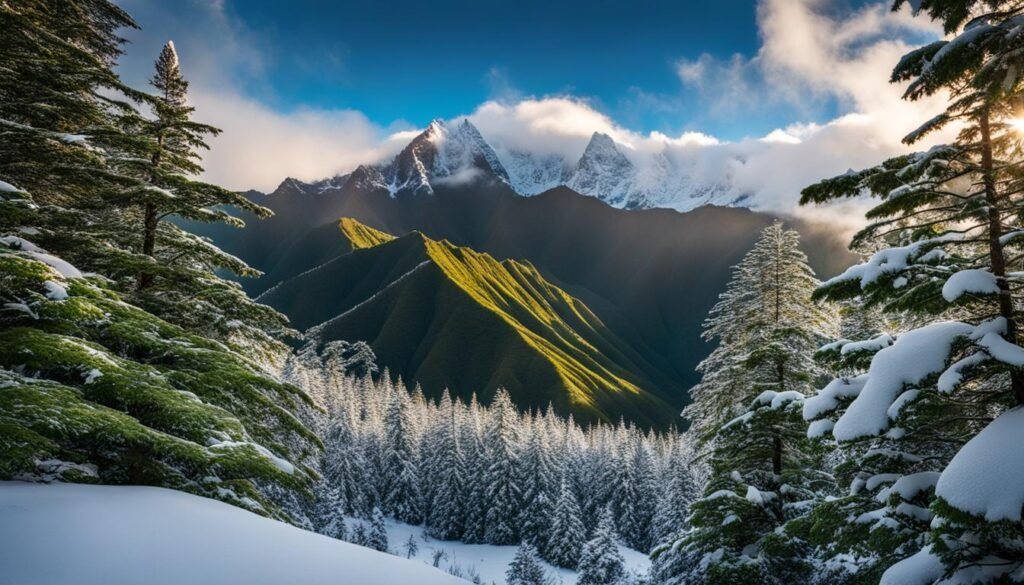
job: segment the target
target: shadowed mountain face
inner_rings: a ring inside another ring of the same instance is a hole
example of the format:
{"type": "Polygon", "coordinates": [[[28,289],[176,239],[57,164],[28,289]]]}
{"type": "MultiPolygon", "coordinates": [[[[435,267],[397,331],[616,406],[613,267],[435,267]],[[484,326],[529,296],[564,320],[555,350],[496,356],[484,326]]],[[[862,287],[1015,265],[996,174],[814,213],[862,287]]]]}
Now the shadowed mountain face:
{"type": "Polygon", "coordinates": [[[339,227],[353,251],[274,287],[260,299],[292,316],[296,325],[321,342],[342,339],[367,339],[382,363],[434,392],[445,387],[467,400],[475,391],[486,401],[500,387],[506,387],[520,406],[542,408],[550,402],[561,412],[571,412],[580,419],[613,421],[622,415],[644,426],[666,426],[674,422],[675,410],[657,394],[672,394],[675,384],[602,323],[585,304],[551,284],[529,263],[495,258],[449,242],[432,240],[415,231],[395,240],[346,218],[339,227]]]}
{"type": "MultiPolygon", "coordinates": [[[[257,201],[272,208],[277,215],[267,221],[250,220],[248,229],[205,231],[225,248],[267,273],[264,278],[243,283],[254,295],[352,249],[339,232],[337,218],[348,217],[397,237],[417,231],[434,240],[443,240],[489,254],[498,260],[513,259],[531,263],[545,280],[584,303],[611,333],[658,373],[643,376],[658,388],[644,388],[670,404],[673,416],[686,401],[686,391],[698,378],[694,369],[711,348],[699,338],[702,322],[729,278],[730,271],[774,217],[740,208],[702,207],[686,213],[657,209],[623,211],[562,187],[528,198],[517,195],[502,181],[483,181],[461,186],[435,185],[432,195],[391,195],[386,189],[365,187],[354,174],[341,188],[315,189],[287,181],[271,195],[249,194],[257,201]]],[[[804,249],[821,277],[832,275],[853,261],[839,237],[796,222],[790,224],[804,234],[804,249]]],[[[279,304],[300,328],[315,325],[336,316],[338,307],[318,299],[299,305],[279,304]]],[[[411,382],[416,374],[401,363],[384,363],[411,382]]],[[[427,393],[435,395],[443,389],[421,381],[427,393]]],[[[349,286],[339,281],[333,287],[349,286]]],[[[333,294],[328,286],[323,295],[333,294]]]]}

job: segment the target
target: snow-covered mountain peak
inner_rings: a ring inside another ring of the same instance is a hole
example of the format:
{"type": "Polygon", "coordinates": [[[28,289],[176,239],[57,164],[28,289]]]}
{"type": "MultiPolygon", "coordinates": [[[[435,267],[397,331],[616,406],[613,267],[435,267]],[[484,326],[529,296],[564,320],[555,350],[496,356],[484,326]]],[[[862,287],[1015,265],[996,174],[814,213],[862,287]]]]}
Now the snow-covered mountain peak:
{"type": "Polygon", "coordinates": [[[447,123],[443,120],[438,118],[431,121],[431,122],[424,131],[423,135],[432,138],[443,136],[447,131],[447,123]]]}
{"type": "Polygon", "coordinates": [[[360,166],[350,174],[306,185],[289,179],[281,186],[306,193],[317,193],[347,184],[362,190],[385,190],[393,196],[433,194],[435,187],[442,184],[464,184],[480,181],[503,182],[521,195],[530,196],[564,185],[582,194],[597,198],[614,207],[625,208],[663,207],[686,210],[708,204],[727,205],[744,205],[744,194],[735,192],[730,176],[708,177],[697,168],[694,160],[684,154],[663,152],[634,159],[624,154],[623,147],[607,133],[594,132],[578,157],[559,153],[544,153],[497,143],[496,150],[470,120],[462,118],[448,121],[436,119],[406,145],[394,159],[380,164],[360,166]]]}
{"type": "Polygon", "coordinates": [[[595,132],[576,166],[575,172],[566,183],[569,187],[581,193],[596,196],[616,207],[630,207],[628,201],[636,173],[634,165],[619,150],[611,137],[606,134],[595,132]]]}
{"type": "Polygon", "coordinates": [[[442,180],[451,181],[469,181],[483,177],[508,183],[508,175],[494,151],[476,128],[467,119],[457,123],[449,123],[438,119],[431,122],[425,130],[414,138],[390,164],[378,167],[383,186],[393,195],[402,194],[433,194],[433,182],[442,180]]]}
{"type": "Polygon", "coordinates": [[[627,157],[621,152],[612,138],[607,134],[595,132],[592,136],[579,162],[578,167],[589,165],[599,165],[609,171],[618,172],[627,169],[633,169],[633,165],[627,157]]]}
{"type": "Polygon", "coordinates": [[[584,157],[589,153],[594,154],[618,152],[615,142],[610,135],[600,132],[594,132],[584,152],[584,157]]]}

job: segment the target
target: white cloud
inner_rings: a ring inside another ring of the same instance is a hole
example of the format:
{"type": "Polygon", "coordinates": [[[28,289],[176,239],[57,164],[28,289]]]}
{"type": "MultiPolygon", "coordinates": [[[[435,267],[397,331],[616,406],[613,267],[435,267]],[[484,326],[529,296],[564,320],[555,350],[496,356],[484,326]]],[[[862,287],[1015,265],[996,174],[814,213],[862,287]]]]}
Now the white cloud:
{"type": "MultiPolygon", "coordinates": [[[[607,133],[623,146],[623,152],[641,166],[653,163],[653,154],[667,151],[672,159],[686,162],[698,180],[714,181],[727,176],[737,195],[749,195],[757,209],[793,212],[801,189],[817,180],[874,163],[905,150],[899,139],[939,109],[937,99],[913,104],[900,100],[901,88],[887,82],[892,67],[917,39],[942,32],[926,20],[888,11],[886,3],[871,4],[850,14],[832,10],[827,0],[760,0],[758,17],[762,46],[752,58],[735,55],[723,61],[707,55],[676,63],[676,73],[687,88],[701,92],[721,107],[749,115],[770,102],[812,106],[828,100],[839,103],[844,114],[827,123],[796,122],[762,136],[727,143],[707,134],[690,131],[674,137],[658,132],[643,134],[622,127],[583,98],[568,96],[519,99],[500,69],[489,74],[497,100],[485,102],[467,116],[499,151],[522,150],[577,159],[594,132],[607,133]]],[[[229,22],[223,10],[212,9],[211,21],[181,41],[183,66],[192,79],[192,101],[198,107],[197,118],[223,128],[224,134],[211,142],[212,151],[205,156],[206,176],[229,187],[271,189],[287,175],[311,181],[392,155],[416,133],[400,123],[384,128],[355,111],[314,109],[281,112],[265,104],[265,93],[251,91],[261,76],[266,55],[245,31],[229,22]],[[224,71],[241,71],[244,79],[222,75],[224,71]]],[[[819,210],[801,209],[804,214],[826,213],[819,210]]],[[[848,218],[853,203],[840,211],[848,218]]]]}
{"type": "Polygon", "coordinates": [[[130,85],[147,88],[153,62],[165,40],[175,39],[184,75],[190,81],[189,102],[196,107],[195,119],[222,129],[223,133],[208,140],[211,149],[203,153],[204,179],[235,189],[272,190],[287,176],[311,181],[351,170],[358,164],[377,161],[401,148],[411,137],[405,130],[409,126],[400,121],[385,127],[373,123],[360,112],[344,109],[301,108],[283,112],[266,104],[274,101],[273,85],[266,80],[266,72],[275,52],[264,45],[266,41],[250,31],[230,13],[223,0],[197,1],[188,8],[200,11],[202,16],[185,20],[180,17],[181,5],[147,0],[121,0],[121,4],[140,21],[146,30],[125,32],[130,42],[118,70],[130,85]]]}
{"type": "Polygon", "coordinates": [[[570,158],[579,156],[594,132],[607,133],[617,140],[625,142],[628,131],[618,128],[610,118],[591,107],[583,100],[571,97],[551,97],[540,99],[526,99],[511,104],[490,100],[477,108],[468,118],[480,131],[485,138],[506,149],[528,151],[544,155],[555,154],[570,158]]]}
{"type": "Polygon", "coordinates": [[[210,121],[223,130],[222,134],[210,140],[211,151],[204,153],[205,179],[233,189],[256,189],[270,192],[287,176],[309,181],[349,171],[361,163],[374,162],[394,154],[412,138],[409,132],[388,133],[357,111],[302,109],[289,113],[277,112],[254,100],[233,93],[192,91],[191,102],[197,107],[196,118],[210,121]]]}

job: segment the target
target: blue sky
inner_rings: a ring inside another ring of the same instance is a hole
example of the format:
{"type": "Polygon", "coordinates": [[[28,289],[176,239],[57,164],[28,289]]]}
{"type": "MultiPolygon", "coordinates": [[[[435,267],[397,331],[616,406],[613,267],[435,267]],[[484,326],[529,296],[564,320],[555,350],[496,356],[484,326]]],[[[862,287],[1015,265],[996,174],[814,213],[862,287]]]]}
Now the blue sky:
{"type": "MultiPolygon", "coordinates": [[[[224,30],[259,49],[259,67],[244,64],[222,74],[234,77],[246,93],[281,112],[301,106],[356,109],[381,126],[403,121],[420,128],[436,117],[448,118],[470,112],[484,100],[570,94],[586,100],[627,127],[642,132],[657,130],[674,136],[685,130],[697,130],[727,139],[759,135],[794,121],[823,121],[832,118],[842,106],[827,98],[795,108],[790,104],[765,104],[755,112],[716,111],[715,97],[682,83],[676,69],[680,60],[696,60],[703,54],[726,62],[734,55],[756,56],[760,43],[756,3],[752,0],[610,2],[606,0],[500,2],[452,0],[424,1],[327,2],[312,0],[176,0],[172,2],[124,0],[144,30],[128,35],[133,42],[125,63],[145,63],[162,39],[191,35],[197,27],[212,26],[211,20],[224,19],[211,34],[224,30]],[[213,19],[211,5],[221,13],[213,19]]],[[[841,13],[857,7],[846,0],[828,3],[830,12],[841,13]]],[[[193,47],[178,40],[186,64],[193,47]]]]}
{"type": "Polygon", "coordinates": [[[207,178],[233,188],[272,190],[285,176],[314,180],[389,158],[434,118],[469,116],[500,154],[501,148],[558,154],[570,161],[581,154],[594,131],[608,133],[640,163],[671,148],[706,176],[728,175],[763,208],[790,210],[801,187],[822,178],[905,151],[899,139],[935,112],[935,104],[903,102],[901,88],[887,83],[893,66],[905,52],[941,34],[935,25],[904,10],[892,14],[888,0],[717,0],[615,3],[604,0],[502,2],[441,0],[353,2],[300,0],[118,0],[143,28],[124,33],[130,42],[119,69],[129,84],[144,87],[163,42],[175,40],[198,119],[224,129],[204,158],[207,178]]]}

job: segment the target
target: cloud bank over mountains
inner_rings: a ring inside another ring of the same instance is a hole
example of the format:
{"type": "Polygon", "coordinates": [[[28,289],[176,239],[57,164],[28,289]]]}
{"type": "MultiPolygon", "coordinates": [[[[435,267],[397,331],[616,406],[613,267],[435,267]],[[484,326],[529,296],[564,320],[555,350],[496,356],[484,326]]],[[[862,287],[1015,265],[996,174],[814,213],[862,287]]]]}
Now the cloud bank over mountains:
{"type": "MultiPolygon", "coordinates": [[[[594,132],[607,133],[638,168],[656,163],[658,153],[687,160],[697,177],[729,177],[729,184],[756,209],[792,212],[802,187],[820,179],[874,163],[909,149],[899,143],[902,137],[939,110],[937,102],[907,103],[900,99],[903,88],[886,83],[893,66],[908,49],[942,33],[925,18],[912,17],[908,11],[890,12],[887,3],[871,4],[852,13],[839,11],[828,0],[759,0],[758,22],[762,43],[757,55],[719,59],[707,54],[675,63],[681,92],[698,92],[714,114],[756,118],[759,108],[781,103],[810,112],[829,102],[842,114],[819,124],[798,119],[765,135],[727,141],[692,130],[672,137],[659,132],[643,134],[622,126],[584,97],[568,95],[517,98],[485,102],[466,115],[498,153],[520,151],[578,159],[594,132]]],[[[384,128],[354,110],[304,109],[283,113],[251,97],[243,89],[249,80],[216,72],[242,70],[259,79],[251,64],[260,62],[259,47],[240,29],[226,22],[216,2],[209,9],[217,35],[183,32],[183,65],[192,78],[192,102],[197,108],[197,118],[221,127],[225,133],[211,141],[212,151],[205,156],[206,178],[233,188],[271,189],[286,175],[309,181],[352,170],[358,164],[376,162],[395,155],[419,130],[400,120],[384,128]],[[230,51],[214,51],[213,41],[235,48],[230,51]]],[[[125,65],[130,81],[134,64],[125,65]]]]}

